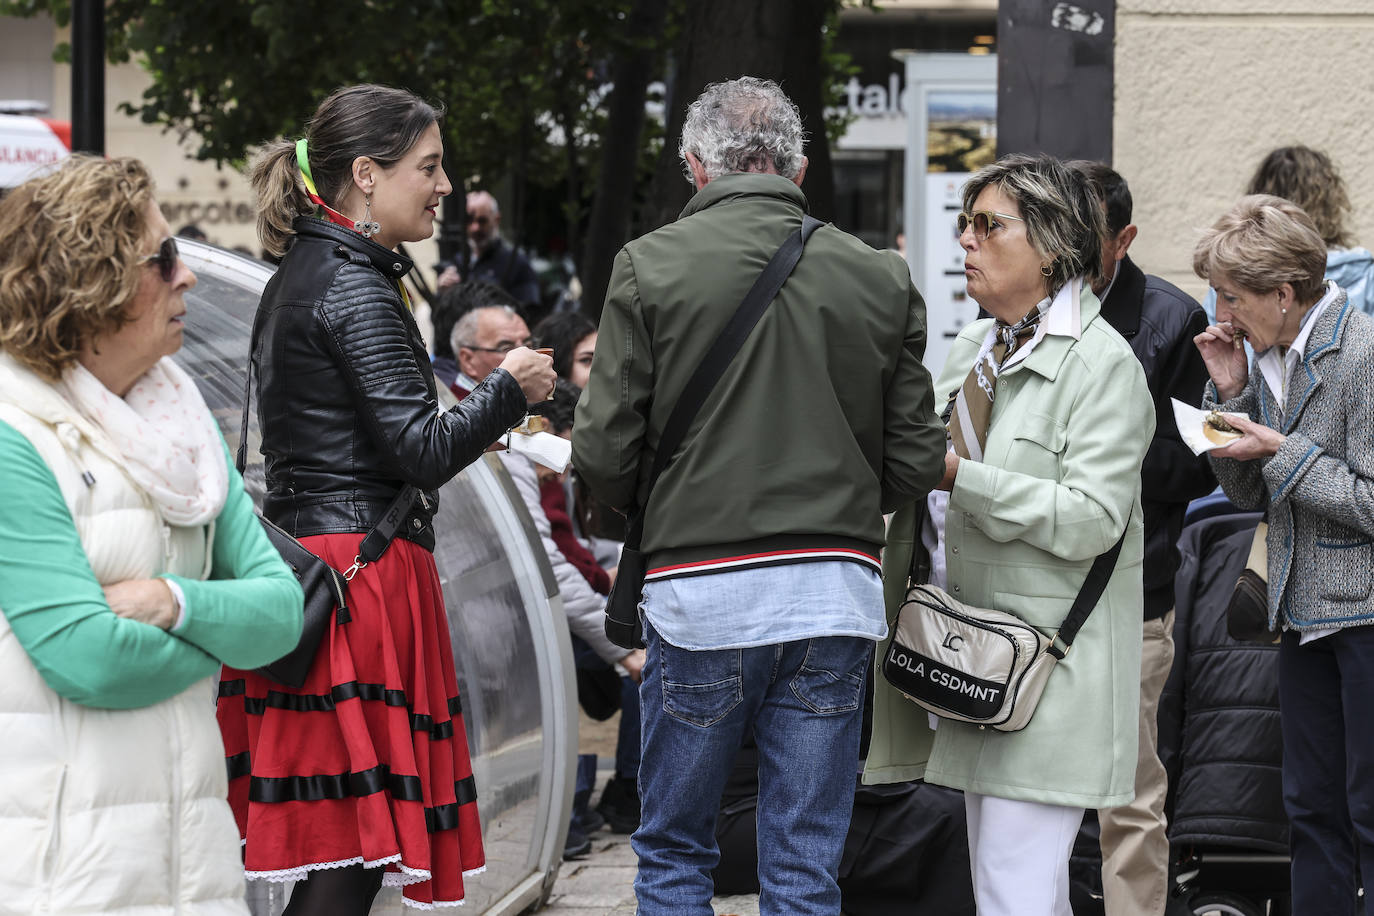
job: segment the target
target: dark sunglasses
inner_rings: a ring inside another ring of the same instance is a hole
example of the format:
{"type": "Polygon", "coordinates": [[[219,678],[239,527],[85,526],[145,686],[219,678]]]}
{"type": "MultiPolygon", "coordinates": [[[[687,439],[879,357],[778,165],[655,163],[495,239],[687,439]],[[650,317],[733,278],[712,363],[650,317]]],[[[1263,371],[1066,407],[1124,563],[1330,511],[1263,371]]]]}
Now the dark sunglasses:
{"type": "Polygon", "coordinates": [[[960,213],[957,218],[958,233],[961,237],[968,227],[972,225],[975,237],[980,241],[985,241],[992,230],[1003,227],[999,220],[1007,220],[1024,221],[1024,218],[987,210],[980,210],[969,213],[960,213]]]}
{"type": "Polygon", "coordinates": [[[139,259],[138,265],[157,264],[162,280],[167,283],[172,283],[175,275],[179,254],[175,238],[167,237],[160,244],[158,250],[155,254],[145,256],[139,259]]]}

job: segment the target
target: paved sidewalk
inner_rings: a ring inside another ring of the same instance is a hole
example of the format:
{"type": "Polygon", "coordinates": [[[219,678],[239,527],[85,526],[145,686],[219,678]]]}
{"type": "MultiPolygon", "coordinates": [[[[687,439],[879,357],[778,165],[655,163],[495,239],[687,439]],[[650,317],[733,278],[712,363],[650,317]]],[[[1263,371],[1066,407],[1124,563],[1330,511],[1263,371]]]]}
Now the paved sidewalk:
{"type": "MultiPolygon", "coordinates": [[[[637,860],[631,848],[628,835],[615,834],[604,828],[593,837],[593,852],[588,858],[563,863],[549,903],[539,911],[540,916],[635,916],[633,884],[637,860]]],[[[721,916],[759,916],[757,895],[715,897],[714,910],[721,916]]]]}
{"type": "MultiPolygon", "coordinates": [[[[628,834],[614,834],[606,827],[592,836],[593,851],[586,859],[563,862],[548,905],[538,911],[539,916],[635,916],[633,885],[637,863],[628,834]]],[[[619,716],[600,722],[594,721],[581,712],[579,718],[579,748],[581,752],[598,754],[603,767],[613,766],[619,716]]],[[[715,897],[714,908],[718,916],[759,916],[758,895],[715,897]]],[[[592,797],[594,806],[614,772],[608,768],[598,771],[597,785],[592,797]]]]}

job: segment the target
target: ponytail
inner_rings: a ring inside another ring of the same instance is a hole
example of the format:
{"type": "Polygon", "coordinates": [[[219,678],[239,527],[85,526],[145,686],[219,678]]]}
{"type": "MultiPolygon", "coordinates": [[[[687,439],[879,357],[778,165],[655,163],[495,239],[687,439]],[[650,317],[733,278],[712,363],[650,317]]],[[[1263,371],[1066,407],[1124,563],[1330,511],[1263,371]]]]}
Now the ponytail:
{"type": "MultiPolygon", "coordinates": [[[[307,127],[309,165],[317,191],[327,205],[337,207],[351,181],[352,164],[358,156],[367,156],[383,168],[390,168],[406,154],[425,131],[441,117],[442,109],[405,90],[376,85],[359,85],[338,89],[322,102],[307,127]]],[[[257,197],[259,239],[267,253],[282,257],[294,234],[292,224],[297,216],[315,214],[315,205],[308,195],[296,157],[296,143],[280,137],[263,146],[252,163],[248,177],[257,197]]]]}
{"type": "Polygon", "coordinates": [[[249,180],[257,199],[257,234],[264,250],[271,255],[278,258],[284,255],[294,234],[293,223],[297,216],[313,214],[316,207],[310,200],[303,183],[297,161],[294,141],[280,137],[263,146],[251,162],[249,180]]]}

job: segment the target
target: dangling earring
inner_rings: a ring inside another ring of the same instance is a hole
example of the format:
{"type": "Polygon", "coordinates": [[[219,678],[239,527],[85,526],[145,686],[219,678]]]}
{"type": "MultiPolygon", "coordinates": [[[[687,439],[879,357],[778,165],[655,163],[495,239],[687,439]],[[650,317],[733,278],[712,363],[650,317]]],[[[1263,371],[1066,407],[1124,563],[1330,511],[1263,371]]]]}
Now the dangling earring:
{"type": "Polygon", "coordinates": [[[354,230],[366,238],[370,238],[378,233],[380,229],[379,223],[371,219],[370,204],[371,206],[371,194],[365,195],[365,213],[363,219],[355,221],[353,225],[354,230]]]}

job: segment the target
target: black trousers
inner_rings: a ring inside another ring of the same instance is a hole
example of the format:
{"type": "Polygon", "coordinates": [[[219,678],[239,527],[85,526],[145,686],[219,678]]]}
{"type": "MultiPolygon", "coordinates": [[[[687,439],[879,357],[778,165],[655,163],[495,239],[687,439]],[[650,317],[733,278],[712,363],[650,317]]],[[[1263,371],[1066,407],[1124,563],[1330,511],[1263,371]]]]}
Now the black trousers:
{"type": "MultiPolygon", "coordinates": [[[[1327,916],[1357,916],[1359,874],[1374,874],[1374,625],[1347,628],[1300,646],[1297,633],[1284,632],[1279,652],[1279,687],[1283,745],[1283,797],[1290,824],[1293,913],[1327,916]]],[[[1374,894],[1365,894],[1363,913],[1374,916],[1374,894]]]]}

